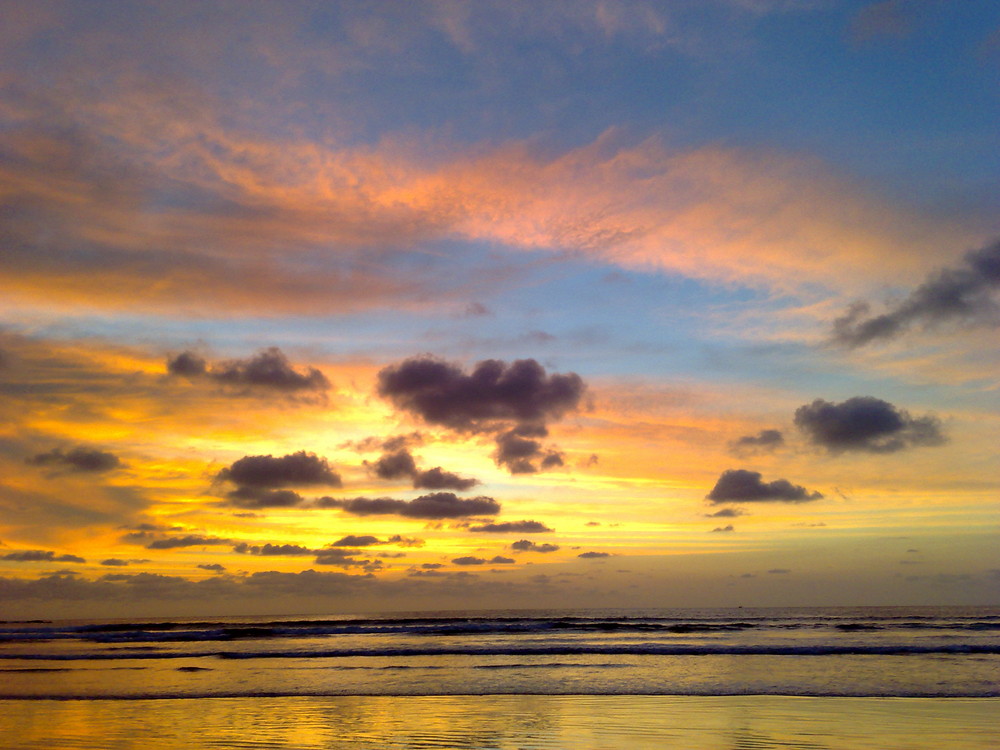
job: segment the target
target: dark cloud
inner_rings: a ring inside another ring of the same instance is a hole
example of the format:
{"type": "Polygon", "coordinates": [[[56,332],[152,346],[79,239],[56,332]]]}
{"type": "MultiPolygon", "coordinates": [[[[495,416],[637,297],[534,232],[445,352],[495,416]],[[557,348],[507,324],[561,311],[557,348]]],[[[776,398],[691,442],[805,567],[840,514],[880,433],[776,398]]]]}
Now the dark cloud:
{"type": "Polygon", "coordinates": [[[939,419],[932,416],[915,417],[887,402],[873,397],[854,397],[838,404],[819,399],[796,409],[794,421],[797,426],[810,436],[811,441],[833,452],[860,451],[875,453],[889,453],[916,446],[936,446],[945,442],[939,419]]]}
{"type": "Polygon", "coordinates": [[[557,551],[561,548],[557,545],[548,543],[538,544],[529,540],[523,539],[515,542],[510,545],[512,550],[519,551],[527,551],[543,553],[547,553],[557,551]]]}
{"type": "Polygon", "coordinates": [[[346,568],[355,567],[363,568],[367,572],[373,572],[382,568],[384,564],[379,560],[355,557],[357,550],[334,548],[328,548],[317,551],[315,562],[318,565],[337,566],[346,568]]]}
{"type": "Polygon", "coordinates": [[[543,367],[533,359],[517,360],[510,364],[495,360],[480,361],[468,375],[457,366],[431,357],[416,357],[382,370],[379,374],[378,392],[397,406],[422,418],[427,422],[466,432],[495,431],[508,424],[542,424],[577,408],[584,391],[584,383],[577,374],[547,375],[543,367]]]}
{"type": "Polygon", "coordinates": [[[732,525],[728,525],[724,527],[717,527],[712,529],[712,533],[731,532],[736,531],[732,525]]]}
{"type": "Polygon", "coordinates": [[[0,560],[15,562],[61,562],[86,563],[85,559],[75,555],[69,554],[57,555],[55,552],[46,550],[18,550],[0,556],[0,560]]]}
{"type": "Polygon", "coordinates": [[[304,451],[300,451],[277,458],[270,455],[246,456],[236,461],[229,467],[221,470],[216,477],[220,480],[226,480],[245,487],[262,488],[272,488],[302,485],[324,485],[337,487],[341,486],[341,478],[329,465],[326,459],[304,451]]]}
{"type": "Polygon", "coordinates": [[[469,531],[475,532],[496,533],[535,533],[552,532],[554,530],[539,522],[531,520],[524,521],[495,523],[488,523],[470,527],[469,531]]]}
{"type": "Polygon", "coordinates": [[[515,564],[517,560],[511,558],[498,555],[491,558],[488,562],[491,564],[515,564]]]}
{"type": "Polygon", "coordinates": [[[471,556],[463,556],[451,560],[451,563],[462,566],[483,565],[487,563],[487,559],[471,556]]]}
{"type": "Polygon", "coordinates": [[[134,564],[141,564],[150,562],[150,559],[128,559],[128,560],[116,558],[110,558],[100,562],[100,565],[114,567],[122,567],[134,564]]]}
{"type": "Polygon", "coordinates": [[[397,515],[405,517],[433,520],[489,515],[495,515],[500,512],[500,504],[492,498],[481,496],[470,498],[459,498],[452,493],[440,492],[422,496],[410,501],[390,498],[360,498],[346,499],[322,498],[317,502],[317,507],[339,508],[354,515],[397,515]]]}
{"type": "Polygon", "coordinates": [[[885,312],[877,315],[871,314],[871,306],[866,302],[858,302],[851,306],[845,315],[834,321],[832,338],[835,343],[850,347],[860,347],[875,341],[893,338],[918,323],[928,328],[941,323],[954,321],[965,325],[997,325],[997,307],[993,294],[1000,286],[1000,240],[991,245],[965,255],[959,267],[942,269],[885,312]]]}
{"type": "Polygon", "coordinates": [[[610,557],[610,553],[604,552],[588,551],[577,555],[578,558],[588,559],[592,559],[605,558],[610,557]]]}
{"type": "Polygon", "coordinates": [[[188,535],[181,537],[175,537],[155,540],[146,545],[146,549],[171,549],[198,546],[208,546],[230,544],[232,540],[228,539],[213,537],[208,537],[200,535],[188,535]]]}
{"type": "Polygon", "coordinates": [[[736,453],[753,452],[762,452],[771,451],[781,447],[784,443],[784,438],[781,432],[775,429],[765,429],[760,431],[757,435],[747,436],[743,436],[735,440],[730,443],[730,449],[736,453]]]}
{"type": "Polygon", "coordinates": [[[198,564],[197,568],[220,574],[225,572],[226,570],[225,566],[217,563],[210,564],[198,564]]]}
{"type": "Polygon", "coordinates": [[[406,547],[421,547],[425,545],[425,541],[423,539],[407,537],[396,534],[389,537],[386,543],[406,547]]]}
{"type": "Polygon", "coordinates": [[[383,543],[377,537],[368,535],[363,536],[353,535],[348,535],[331,544],[330,547],[363,547],[381,544],[383,543]]]}
{"type": "Polygon", "coordinates": [[[370,466],[375,475],[380,478],[389,480],[414,477],[417,473],[417,469],[415,461],[411,454],[404,448],[392,453],[386,453],[370,466]]]}
{"type": "Polygon", "coordinates": [[[511,474],[524,474],[538,472],[539,466],[543,469],[564,465],[562,455],[555,451],[544,449],[542,443],[531,438],[547,436],[548,432],[544,426],[528,424],[517,426],[496,436],[497,449],[493,456],[498,466],[506,466],[511,474]],[[536,463],[540,458],[540,464],[536,463]]]}
{"type": "Polygon", "coordinates": [[[713,518],[732,518],[746,515],[746,512],[737,508],[724,508],[712,513],[706,514],[706,517],[713,518]]]}
{"type": "Polygon", "coordinates": [[[293,490],[271,490],[254,487],[243,486],[226,494],[228,504],[245,509],[259,509],[273,507],[295,507],[300,505],[304,502],[304,498],[293,490]]]}
{"type": "Polygon", "coordinates": [[[413,487],[417,489],[440,490],[449,489],[459,491],[465,491],[479,484],[479,480],[469,477],[463,477],[445,470],[441,467],[436,467],[428,470],[417,472],[413,477],[413,487]]]}
{"type": "Polygon", "coordinates": [[[244,388],[248,387],[261,388],[287,392],[304,391],[326,391],[330,386],[328,379],[317,369],[310,367],[303,372],[298,372],[290,365],[286,356],[276,347],[269,347],[246,359],[231,359],[209,366],[205,359],[188,350],[166,360],[168,374],[193,378],[205,377],[220,384],[244,388]]]}
{"type": "Polygon", "coordinates": [[[722,473],[712,491],[708,494],[707,499],[714,503],[770,501],[798,503],[821,499],[823,495],[818,492],[810,492],[801,486],[794,485],[784,479],[780,479],[764,483],[759,472],[740,469],[730,469],[722,473]]]}
{"type": "Polygon", "coordinates": [[[776,569],[771,569],[767,571],[768,574],[777,575],[784,575],[789,574],[792,572],[790,569],[778,568],[774,568],[776,569]]]}
{"type": "Polygon", "coordinates": [[[266,543],[263,545],[252,545],[245,543],[239,543],[233,546],[233,551],[240,554],[246,554],[260,556],[300,556],[317,554],[316,550],[293,544],[278,544],[266,543]]]}
{"type": "Polygon", "coordinates": [[[118,457],[111,453],[94,449],[74,448],[68,452],[64,452],[58,449],[35,455],[25,461],[29,464],[36,466],[53,466],[66,469],[74,472],[104,472],[120,467],[121,463],[118,457]]]}

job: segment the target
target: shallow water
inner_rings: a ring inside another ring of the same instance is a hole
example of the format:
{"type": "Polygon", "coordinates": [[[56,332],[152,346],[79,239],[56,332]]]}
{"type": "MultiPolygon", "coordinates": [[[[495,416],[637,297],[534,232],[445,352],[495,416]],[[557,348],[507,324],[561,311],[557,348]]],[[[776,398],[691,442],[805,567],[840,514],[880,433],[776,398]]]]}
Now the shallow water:
{"type": "Polygon", "coordinates": [[[1000,699],[824,698],[776,696],[369,696],[128,700],[0,700],[0,747],[4,750],[141,750],[241,748],[245,750],[298,750],[435,748],[517,750],[677,748],[707,750],[753,750],[757,748],[794,748],[801,750],[973,750],[1000,747],[1000,699]]]}

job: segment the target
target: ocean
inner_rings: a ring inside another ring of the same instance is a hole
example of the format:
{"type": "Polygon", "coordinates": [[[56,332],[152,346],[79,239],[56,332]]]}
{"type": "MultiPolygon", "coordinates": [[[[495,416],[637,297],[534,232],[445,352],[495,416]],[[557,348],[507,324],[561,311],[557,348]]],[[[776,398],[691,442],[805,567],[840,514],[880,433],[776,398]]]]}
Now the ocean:
{"type": "Polygon", "coordinates": [[[368,615],[197,618],[169,620],[5,622],[0,629],[0,748],[218,748],[443,747],[468,748],[796,747],[801,748],[1000,748],[1000,607],[890,608],[684,609],[403,613],[368,615]]]}

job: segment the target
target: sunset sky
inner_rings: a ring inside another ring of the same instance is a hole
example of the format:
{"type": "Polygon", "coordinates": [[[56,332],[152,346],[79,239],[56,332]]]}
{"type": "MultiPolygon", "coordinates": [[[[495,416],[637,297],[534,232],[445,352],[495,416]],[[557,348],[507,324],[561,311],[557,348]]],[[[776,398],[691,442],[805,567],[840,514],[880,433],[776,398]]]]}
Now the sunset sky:
{"type": "Polygon", "coordinates": [[[314,613],[447,608],[911,604],[996,604],[1000,594],[1000,4],[993,0],[637,0],[354,2],[0,0],[0,620],[30,617],[314,613]]]}

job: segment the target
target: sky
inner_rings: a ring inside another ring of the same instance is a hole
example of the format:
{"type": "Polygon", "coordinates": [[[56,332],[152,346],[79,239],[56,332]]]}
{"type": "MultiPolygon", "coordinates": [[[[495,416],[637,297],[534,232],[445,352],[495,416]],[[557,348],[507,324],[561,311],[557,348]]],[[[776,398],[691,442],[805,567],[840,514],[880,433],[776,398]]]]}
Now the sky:
{"type": "Polygon", "coordinates": [[[997,604],[1000,598],[1000,6],[993,0],[643,0],[350,2],[1,0],[0,55],[0,598],[3,618],[332,613],[473,608],[997,604]]]}

